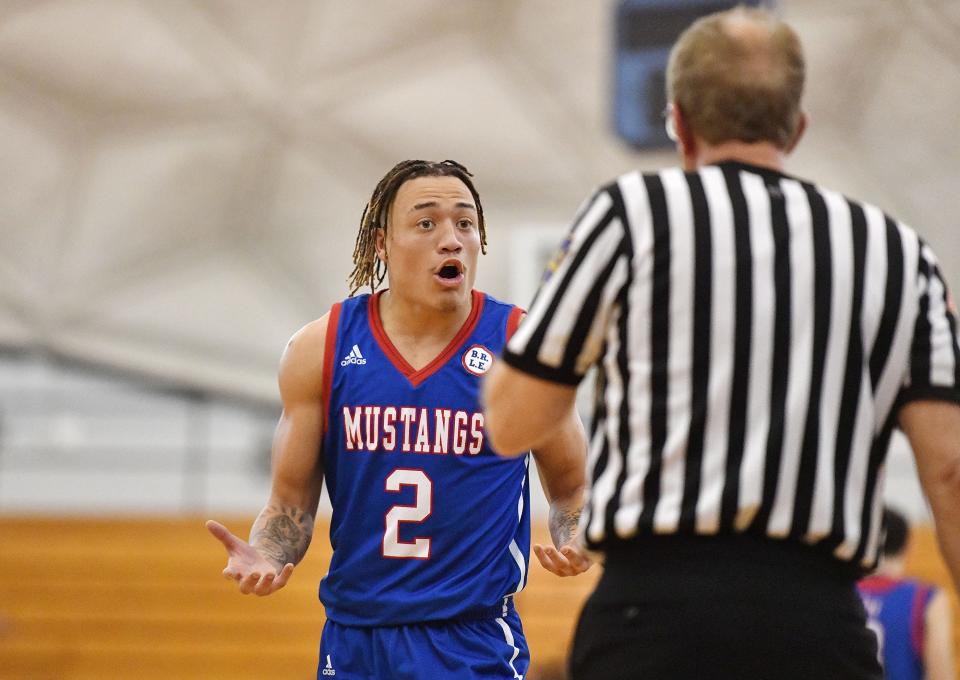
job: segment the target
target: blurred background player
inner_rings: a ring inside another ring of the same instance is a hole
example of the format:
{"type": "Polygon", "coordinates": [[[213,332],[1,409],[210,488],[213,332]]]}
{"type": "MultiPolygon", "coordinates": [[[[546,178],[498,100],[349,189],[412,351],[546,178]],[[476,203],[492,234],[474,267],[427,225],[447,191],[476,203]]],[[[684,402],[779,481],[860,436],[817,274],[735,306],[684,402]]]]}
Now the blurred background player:
{"type": "MultiPolygon", "coordinates": [[[[328,617],[321,639],[318,677],[375,678],[516,678],[525,675],[530,659],[512,596],[524,587],[530,541],[528,459],[501,460],[486,442],[478,384],[519,322],[522,311],[473,289],[479,254],[485,250],[486,236],[482,205],[469,173],[460,163],[412,160],[399,163],[380,180],[363,214],[355,249],[351,293],[367,285],[372,292],[336,303],[330,312],[293,335],[282,360],[279,379],[283,408],[274,443],[271,498],[253,525],[248,544],[212,520],[207,527],[226,547],[229,558],[224,574],[238,583],[241,592],[267,595],[284,586],[309,546],[324,476],[333,508],[330,536],[334,557],[319,590],[328,617]],[[391,288],[374,292],[388,273],[391,288]]],[[[566,576],[590,566],[569,550],[583,501],[585,440],[579,418],[572,409],[557,416],[555,433],[534,455],[549,453],[539,470],[551,504],[551,532],[556,545],[538,551],[547,568],[566,576]]]]}
{"type": "Polygon", "coordinates": [[[949,600],[945,591],[927,583],[905,577],[907,551],[910,546],[910,528],[903,514],[886,507],[883,517],[885,536],[882,558],[876,573],[862,580],[858,586],[868,614],[870,627],[877,633],[886,680],[955,680],[952,628],[953,624],[949,600]]]}

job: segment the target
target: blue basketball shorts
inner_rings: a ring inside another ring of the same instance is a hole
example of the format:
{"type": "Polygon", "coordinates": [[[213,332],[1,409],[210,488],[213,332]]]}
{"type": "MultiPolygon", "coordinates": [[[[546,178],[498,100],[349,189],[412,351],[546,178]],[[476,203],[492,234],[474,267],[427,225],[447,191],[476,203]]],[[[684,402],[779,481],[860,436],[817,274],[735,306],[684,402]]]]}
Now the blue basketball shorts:
{"type": "Polygon", "coordinates": [[[516,680],[525,678],[529,665],[529,652],[518,614],[511,609],[506,616],[491,619],[437,622],[396,626],[360,627],[342,625],[329,620],[325,623],[321,639],[317,680],[438,680],[448,678],[460,680],[516,680]]]}

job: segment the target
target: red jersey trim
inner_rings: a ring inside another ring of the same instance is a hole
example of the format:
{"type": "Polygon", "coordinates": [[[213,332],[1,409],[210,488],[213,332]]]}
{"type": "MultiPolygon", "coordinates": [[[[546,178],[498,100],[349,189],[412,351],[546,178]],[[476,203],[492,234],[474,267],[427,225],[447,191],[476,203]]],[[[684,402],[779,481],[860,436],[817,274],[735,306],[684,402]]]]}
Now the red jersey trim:
{"type": "Polygon", "coordinates": [[[900,583],[897,580],[887,576],[877,575],[872,575],[861,580],[858,585],[860,589],[869,594],[876,594],[881,595],[887,593],[900,583]]]}
{"type": "Polygon", "coordinates": [[[511,311],[508,317],[506,331],[506,340],[508,343],[516,331],[522,318],[526,314],[525,310],[519,307],[514,307],[511,311]]]}
{"type": "Polygon", "coordinates": [[[923,659],[923,653],[925,634],[925,617],[928,600],[931,590],[929,586],[921,585],[915,591],[911,609],[910,634],[911,640],[911,644],[915,653],[919,658],[923,659]]]}
{"type": "Polygon", "coordinates": [[[325,416],[323,423],[323,434],[326,434],[331,418],[331,399],[333,376],[335,364],[335,355],[338,326],[342,303],[336,302],[331,308],[327,326],[324,347],[324,359],[322,387],[322,397],[325,416]]]}
{"type": "Polygon", "coordinates": [[[459,349],[475,329],[483,309],[485,298],[479,291],[473,290],[471,312],[458,332],[442,352],[420,370],[416,370],[405,360],[384,331],[379,313],[379,299],[384,291],[380,291],[369,297],[368,314],[370,326],[375,339],[383,352],[399,372],[405,376],[415,387],[442,368],[459,349]]]}

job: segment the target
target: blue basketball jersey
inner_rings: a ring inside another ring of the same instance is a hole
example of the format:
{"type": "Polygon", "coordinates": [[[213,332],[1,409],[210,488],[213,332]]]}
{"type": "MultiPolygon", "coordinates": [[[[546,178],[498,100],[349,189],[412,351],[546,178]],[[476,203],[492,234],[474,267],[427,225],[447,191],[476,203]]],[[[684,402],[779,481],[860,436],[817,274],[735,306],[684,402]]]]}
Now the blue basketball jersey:
{"type": "Polygon", "coordinates": [[[927,607],[936,590],[930,586],[915,581],[893,579],[881,576],[874,576],[862,580],[858,587],[868,615],[868,625],[877,633],[885,675],[888,680],[924,680],[923,656],[925,615],[927,607]]]}
{"type": "Polygon", "coordinates": [[[372,626],[503,616],[509,607],[508,597],[525,586],[530,540],[529,518],[528,457],[500,459],[486,440],[479,397],[480,381],[519,320],[520,310],[474,290],[470,317],[446,349],[427,366],[415,371],[396,350],[384,332],[378,313],[379,294],[349,298],[331,309],[325,353],[323,462],[332,508],[330,538],[334,553],[328,573],[320,585],[320,598],[330,619],[343,625],[372,626]]]}

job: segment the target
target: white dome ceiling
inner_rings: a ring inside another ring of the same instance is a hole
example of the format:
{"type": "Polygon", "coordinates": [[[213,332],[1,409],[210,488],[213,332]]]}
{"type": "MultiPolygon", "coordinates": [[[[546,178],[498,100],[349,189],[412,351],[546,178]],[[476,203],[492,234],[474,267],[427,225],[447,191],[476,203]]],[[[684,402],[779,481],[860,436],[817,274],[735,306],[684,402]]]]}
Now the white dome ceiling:
{"type": "MultiPolygon", "coordinates": [[[[34,347],[203,387],[274,400],[276,360],[290,334],[344,295],[359,214],[373,186],[388,168],[403,157],[456,158],[474,170],[489,220],[491,249],[479,282],[494,294],[509,297],[509,232],[529,226],[562,228],[591,187],[632,167],[654,168],[674,161],[671,153],[636,155],[610,132],[613,2],[380,0],[353,3],[315,0],[6,0],[0,9],[0,345],[34,347]]],[[[810,70],[807,101],[813,125],[788,169],[876,203],[915,226],[936,248],[955,287],[960,284],[960,251],[954,236],[960,205],[960,46],[960,3],[943,0],[797,0],[779,3],[804,39],[810,70]]]]}

